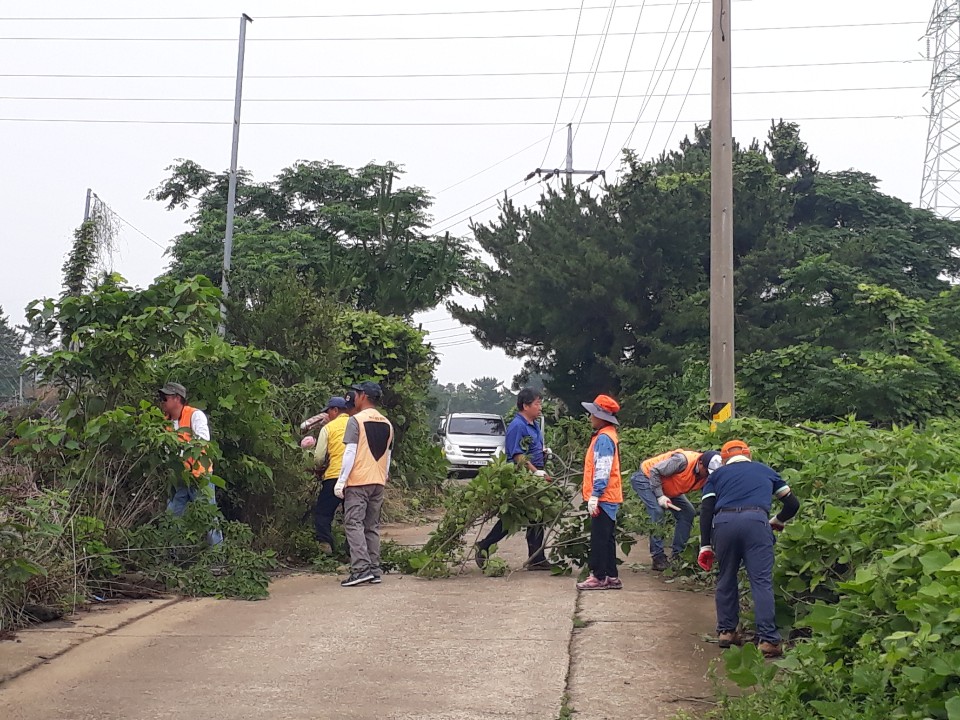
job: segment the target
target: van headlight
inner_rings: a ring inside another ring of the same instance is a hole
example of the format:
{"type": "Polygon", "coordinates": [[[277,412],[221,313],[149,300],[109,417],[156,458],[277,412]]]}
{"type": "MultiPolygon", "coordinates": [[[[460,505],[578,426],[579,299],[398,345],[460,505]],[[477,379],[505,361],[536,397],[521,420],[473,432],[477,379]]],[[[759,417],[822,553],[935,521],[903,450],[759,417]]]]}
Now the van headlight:
{"type": "Polygon", "coordinates": [[[452,453],[457,452],[457,447],[448,439],[444,439],[444,447],[445,451],[452,453]]]}

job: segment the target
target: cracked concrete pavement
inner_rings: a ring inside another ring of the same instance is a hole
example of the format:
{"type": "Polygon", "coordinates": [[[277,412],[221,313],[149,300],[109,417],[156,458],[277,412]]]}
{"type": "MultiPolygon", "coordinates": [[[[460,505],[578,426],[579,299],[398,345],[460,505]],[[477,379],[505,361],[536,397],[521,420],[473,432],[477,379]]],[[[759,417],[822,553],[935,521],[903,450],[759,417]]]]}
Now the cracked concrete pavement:
{"type": "MultiPolygon", "coordinates": [[[[271,598],[258,602],[193,599],[131,603],[105,612],[85,614],[65,627],[44,626],[20,633],[21,642],[0,642],[0,705],[9,720],[199,718],[214,715],[227,718],[362,718],[470,720],[484,718],[557,718],[564,698],[580,720],[667,718],[694,698],[709,698],[710,688],[704,677],[709,660],[718,654],[716,646],[700,639],[713,631],[712,599],[705,594],[675,591],[649,572],[623,572],[625,590],[577,594],[573,578],[520,570],[503,578],[485,578],[472,563],[460,577],[432,581],[388,574],[381,585],[343,589],[335,577],[303,574],[282,578],[271,585],[271,598]],[[587,625],[574,630],[574,613],[587,625]],[[23,673],[4,682],[18,667],[23,673]]],[[[400,542],[422,542],[429,528],[405,526],[387,529],[400,542]]],[[[503,543],[502,554],[514,568],[522,564],[523,538],[517,536],[503,543]]]]}

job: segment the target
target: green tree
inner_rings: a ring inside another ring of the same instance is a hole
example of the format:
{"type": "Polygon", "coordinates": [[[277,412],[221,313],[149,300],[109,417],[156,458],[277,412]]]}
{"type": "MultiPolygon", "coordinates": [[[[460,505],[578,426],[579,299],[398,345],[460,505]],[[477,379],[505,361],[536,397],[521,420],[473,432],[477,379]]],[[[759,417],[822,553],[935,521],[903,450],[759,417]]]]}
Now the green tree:
{"type": "Polygon", "coordinates": [[[23,359],[22,351],[24,342],[23,333],[10,325],[8,318],[0,306],[0,399],[17,396],[19,389],[20,364],[23,359]]]}
{"type": "MultiPolygon", "coordinates": [[[[694,379],[705,376],[702,364],[709,350],[709,131],[699,127],[693,137],[654,161],[642,162],[627,152],[622,180],[600,198],[581,190],[547,193],[534,208],[520,209],[506,202],[497,221],[474,228],[477,240],[493,261],[479,282],[483,307],[473,310],[453,305],[453,315],[475,328],[480,342],[501,347],[511,356],[527,358],[524,372],[548,375],[547,387],[570,407],[597,392],[619,393],[627,420],[649,422],[670,418],[689,399],[694,379]]],[[[734,147],[734,245],[737,352],[741,358],[755,351],[776,351],[801,343],[830,348],[837,354],[866,347],[875,327],[856,309],[861,285],[883,286],[914,299],[932,301],[950,288],[948,280],[960,271],[960,227],[879,192],[876,179],[858,171],[823,173],[793,124],[781,122],[772,125],[766,142],[734,147]]],[[[942,299],[943,310],[930,310],[946,316],[949,298],[942,299]]]]}
{"type": "MultiPolygon", "coordinates": [[[[470,246],[457,238],[427,234],[432,199],[422,187],[398,185],[404,170],[393,163],[367,165],[355,170],[334,163],[301,161],[281,171],[273,181],[255,183],[248,173],[239,172],[231,284],[238,303],[259,292],[263,279],[292,274],[311,284],[313,291],[361,309],[405,316],[438,305],[455,290],[469,286],[475,263],[470,246]]],[[[226,200],[227,176],[206,170],[190,160],[182,160],[168,169],[173,174],[149,195],[171,208],[195,206],[190,230],[177,238],[171,250],[171,275],[181,278],[201,273],[220,283],[226,200]]]]}

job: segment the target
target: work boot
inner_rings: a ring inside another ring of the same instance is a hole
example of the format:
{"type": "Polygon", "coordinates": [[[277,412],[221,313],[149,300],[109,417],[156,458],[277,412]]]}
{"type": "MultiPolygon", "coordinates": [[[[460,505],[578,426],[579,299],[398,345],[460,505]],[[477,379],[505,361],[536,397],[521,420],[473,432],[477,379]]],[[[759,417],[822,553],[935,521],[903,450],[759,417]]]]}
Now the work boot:
{"type": "Polygon", "coordinates": [[[478,567],[482,570],[484,569],[489,555],[488,550],[477,545],[475,548],[475,561],[478,567]]]}
{"type": "Polygon", "coordinates": [[[661,554],[653,557],[652,568],[654,571],[661,572],[666,570],[670,567],[670,563],[666,556],[661,554]]]}
{"type": "Polygon", "coordinates": [[[762,641],[758,644],[758,648],[765,658],[777,658],[782,657],[783,653],[781,644],[766,641],[762,641]]]}
{"type": "Polygon", "coordinates": [[[741,641],[739,635],[736,631],[725,631],[719,633],[718,640],[719,647],[724,649],[729,648],[733,645],[740,645],[741,641]]]}

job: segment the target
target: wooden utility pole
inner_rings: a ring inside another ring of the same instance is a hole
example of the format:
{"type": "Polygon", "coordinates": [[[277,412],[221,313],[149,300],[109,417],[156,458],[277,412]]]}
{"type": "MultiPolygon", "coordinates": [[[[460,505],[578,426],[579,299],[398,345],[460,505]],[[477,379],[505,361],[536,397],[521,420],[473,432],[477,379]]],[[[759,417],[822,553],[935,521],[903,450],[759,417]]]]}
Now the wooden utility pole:
{"type": "Polygon", "coordinates": [[[712,423],[722,422],[734,416],[734,304],[733,281],[733,149],[731,83],[731,33],[730,12],[731,0],[713,0],[712,46],[711,195],[710,315],[710,395],[712,423]]]}

